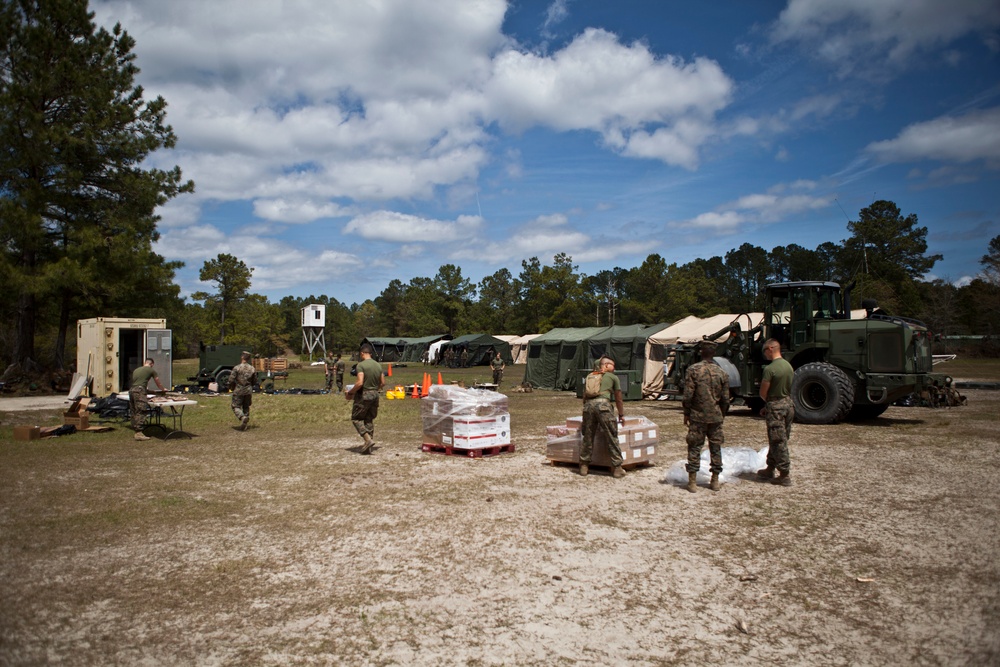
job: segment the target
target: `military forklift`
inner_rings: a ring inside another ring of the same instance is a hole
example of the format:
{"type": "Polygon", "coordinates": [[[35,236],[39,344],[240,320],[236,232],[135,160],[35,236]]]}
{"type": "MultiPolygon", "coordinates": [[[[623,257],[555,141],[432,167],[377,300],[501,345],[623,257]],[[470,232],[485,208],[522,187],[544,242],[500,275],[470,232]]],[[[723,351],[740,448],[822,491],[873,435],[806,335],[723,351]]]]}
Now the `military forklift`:
{"type": "MultiPolygon", "coordinates": [[[[772,337],[780,343],[783,356],[795,369],[791,395],[795,407],[796,421],[809,424],[827,424],[849,419],[870,419],[880,416],[892,403],[911,394],[940,391],[951,386],[952,377],[932,372],[932,333],[920,321],[883,314],[872,300],[864,302],[866,317],[851,320],[850,291],[853,284],[843,289],[834,282],[787,282],[767,285],[765,317],[757,326],[744,331],[740,319],[704,339],[717,341],[716,362],[729,374],[731,394],[757,413],[763,405],[758,392],[766,363],[762,353],[763,342],[772,337]]],[[[696,342],[676,344],[667,349],[669,369],[664,380],[664,394],[682,395],[685,370],[699,359],[696,342]]]]}

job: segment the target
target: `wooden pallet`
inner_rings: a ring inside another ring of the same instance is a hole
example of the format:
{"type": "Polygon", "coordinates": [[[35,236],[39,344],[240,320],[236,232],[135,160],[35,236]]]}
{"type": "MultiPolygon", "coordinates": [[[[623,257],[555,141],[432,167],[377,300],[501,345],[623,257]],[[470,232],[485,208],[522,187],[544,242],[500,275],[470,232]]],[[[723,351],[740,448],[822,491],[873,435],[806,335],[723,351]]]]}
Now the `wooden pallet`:
{"type": "Polygon", "coordinates": [[[422,451],[428,453],[438,453],[450,456],[462,456],[472,458],[479,458],[493,456],[504,453],[514,452],[515,448],[514,444],[510,444],[479,448],[473,449],[458,447],[425,443],[422,446],[422,451]]]}
{"type": "MultiPolygon", "coordinates": [[[[622,468],[630,472],[639,468],[651,467],[656,464],[650,460],[631,463],[624,463],[622,468]]],[[[549,459],[549,463],[553,466],[566,467],[576,469],[579,467],[579,463],[560,460],[549,459]]],[[[611,475],[612,468],[608,465],[592,464],[589,465],[590,472],[603,472],[611,475]]]]}

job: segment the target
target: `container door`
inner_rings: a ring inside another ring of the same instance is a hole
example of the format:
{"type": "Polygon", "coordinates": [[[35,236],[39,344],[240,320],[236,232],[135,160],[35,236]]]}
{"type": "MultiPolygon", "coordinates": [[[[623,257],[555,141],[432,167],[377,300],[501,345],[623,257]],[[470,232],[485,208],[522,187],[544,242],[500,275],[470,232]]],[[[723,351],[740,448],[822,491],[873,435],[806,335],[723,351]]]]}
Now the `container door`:
{"type": "MultiPolygon", "coordinates": [[[[148,329],[146,333],[146,357],[153,359],[159,378],[164,387],[168,389],[172,388],[172,359],[171,355],[172,345],[172,330],[148,329]]],[[[147,386],[148,391],[157,391],[156,382],[151,380],[147,386]]]]}

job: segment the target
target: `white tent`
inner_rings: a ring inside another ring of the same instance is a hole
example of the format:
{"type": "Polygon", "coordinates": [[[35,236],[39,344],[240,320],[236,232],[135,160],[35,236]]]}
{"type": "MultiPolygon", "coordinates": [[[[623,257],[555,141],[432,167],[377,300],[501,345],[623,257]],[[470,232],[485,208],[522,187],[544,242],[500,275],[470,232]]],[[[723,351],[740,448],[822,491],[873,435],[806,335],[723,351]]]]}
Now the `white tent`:
{"type": "Polygon", "coordinates": [[[531,334],[515,337],[509,341],[511,348],[511,354],[515,364],[527,364],[528,343],[542,334],[531,334]]]}
{"type": "MultiPolygon", "coordinates": [[[[666,359],[666,348],[676,343],[697,342],[723,329],[733,322],[738,320],[743,331],[747,331],[759,325],[764,318],[764,313],[750,313],[748,314],[721,314],[706,318],[689,316],[649,337],[646,342],[646,360],[643,376],[643,393],[645,397],[662,389],[664,378],[664,363],[666,359]]],[[[716,340],[721,343],[729,334],[725,334],[716,340]]]]}

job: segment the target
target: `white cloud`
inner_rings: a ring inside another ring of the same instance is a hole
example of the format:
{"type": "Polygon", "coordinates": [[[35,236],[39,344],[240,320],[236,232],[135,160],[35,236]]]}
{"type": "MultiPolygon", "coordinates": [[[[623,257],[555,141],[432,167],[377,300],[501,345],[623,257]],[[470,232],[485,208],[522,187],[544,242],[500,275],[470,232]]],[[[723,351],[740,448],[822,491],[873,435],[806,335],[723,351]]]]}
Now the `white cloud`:
{"type": "Polygon", "coordinates": [[[805,212],[826,208],[834,201],[832,196],[819,197],[796,192],[812,190],[816,184],[810,181],[801,180],[790,184],[779,184],[769,189],[768,193],[757,193],[744,196],[733,202],[721,205],[716,210],[700,214],[691,219],[677,222],[669,223],[668,227],[680,229],[697,229],[717,234],[727,234],[736,232],[749,225],[771,224],[805,212]]]}
{"type": "Polygon", "coordinates": [[[323,218],[343,217],[352,214],[352,210],[330,202],[318,202],[310,200],[291,200],[279,198],[277,199],[259,199],[254,202],[254,213],[257,217],[274,222],[304,223],[323,218]]]}
{"type": "Polygon", "coordinates": [[[903,66],[913,53],[942,46],[968,33],[980,33],[985,40],[1000,24],[1000,3],[984,0],[860,0],[789,0],[787,7],[782,11],[773,29],[773,38],[777,41],[798,41],[812,53],[846,71],[865,60],[877,69],[886,65],[903,66]]]}
{"type": "Polygon", "coordinates": [[[865,149],[883,162],[909,162],[928,159],[948,162],[965,163],[982,160],[996,168],[1000,168],[1000,107],[979,111],[957,117],[947,116],[908,126],[894,139],[872,143],[865,149]]]}
{"type": "Polygon", "coordinates": [[[344,233],[355,234],[367,239],[405,243],[420,242],[438,243],[466,239],[477,233],[483,224],[483,220],[477,216],[461,216],[454,222],[435,220],[386,210],[382,210],[359,216],[351,220],[344,228],[344,233]]]}
{"type": "Polygon", "coordinates": [[[495,57],[493,76],[486,86],[487,107],[502,127],[518,132],[539,124],[559,131],[588,130],[601,133],[608,145],[645,157],[654,157],[668,163],[691,167],[693,154],[709,134],[703,129],[714,114],[728,104],[733,85],[716,62],[703,57],[687,63],[675,58],[657,58],[642,44],[622,45],[614,34],[598,29],[588,29],[567,46],[550,57],[510,49],[495,57]],[[628,135],[634,132],[640,135],[634,147],[629,146],[628,135]],[[661,130],[658,143],[652,139],[661,130]]]}

